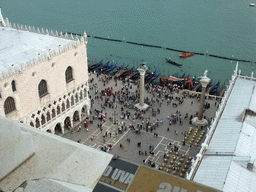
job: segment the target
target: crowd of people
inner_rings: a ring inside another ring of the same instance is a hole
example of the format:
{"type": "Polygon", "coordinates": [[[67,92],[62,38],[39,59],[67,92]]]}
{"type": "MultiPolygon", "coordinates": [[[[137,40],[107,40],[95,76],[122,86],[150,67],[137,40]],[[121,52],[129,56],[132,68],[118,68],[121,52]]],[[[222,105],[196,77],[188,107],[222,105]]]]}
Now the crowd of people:
{"type": "MultiPolygon", "coordinates": [[[[200,96],[196,94],[191,94],[187,91],[182,89],[178,86],[170,86],[168,87],[146,83],[145,88],[147,94],[144,101],[150,106],[145,110],[139,110],[133,107],[139,101],[140,95],[140,89],[139,85],[135,85],[129,80],[119,80],[117,76],[111,77],[107,75],[97,74],[97,77],[91,78],[90,85],[89,96],[91,100],[91,107],[90,114],[93,119],[91,121],[98,119],[97,129],[98,128],[103,131],[102,125],[108,120],[112,121],[118,125],[116,132],[109,133],[106,131],[103,135],[103,145],[102,150],[107,151],[112,148],[107,143],[106,138],[109,134],[109,138],[111,138],[111,134],[116,136],[130,130],[136,134],[140,134],[141,130],[154,133],[154,138],[158,137],[157,129],[162,125],[165,118],[167,118],[168,124],[170,126],[163,128],[170,132],[170,127],[176,124],[182,126],[184,121],[189,121],[191,124],[191,119],[198,114],[196,110],[191,114],[177,110],[175,112],[168,114],[161,114],[161,107],[164,105],[173,108],[183,105],[186,98],[200,98],[200,96]]],[[[138,152],[139,155],[148,155],[147,150],[141,148],[138,142],[139,151],[138,152]]],[[[149,151],[149,155],[154,155],[154,149],[150,146],[149,151]]],[[[210,103],[206,101],[205,110],[210,109],[210,103]]],[[[155,163],[150,161],[146,162],[143,162],[155,167],[155,163]]],[[[124,144],[120,144],[121,149],[125,148],[124,144]]],[[[178,131],[174,130],[174,135],[178,135],[178,131]]],[[[127,138],[127,142],[130,143],[130,138],[127,138]]],[[[94,141],[94,135],[90,141],[94,141]]],[[[175,145],[174,151],[178,150],[175,145]]],[[[193,100],[190,105],[193,106],[193,100]]]]}

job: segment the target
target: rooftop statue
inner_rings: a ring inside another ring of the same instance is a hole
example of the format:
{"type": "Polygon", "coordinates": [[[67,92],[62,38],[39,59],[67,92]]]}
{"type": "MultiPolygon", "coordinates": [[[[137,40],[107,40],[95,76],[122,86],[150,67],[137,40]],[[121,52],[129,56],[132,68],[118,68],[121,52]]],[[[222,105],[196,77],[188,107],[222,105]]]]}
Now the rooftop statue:
{"type": "Polygon", "coordinates": [[[207,77],[208,70],[205,70],[204,73],[204,77],[207,77]]]}

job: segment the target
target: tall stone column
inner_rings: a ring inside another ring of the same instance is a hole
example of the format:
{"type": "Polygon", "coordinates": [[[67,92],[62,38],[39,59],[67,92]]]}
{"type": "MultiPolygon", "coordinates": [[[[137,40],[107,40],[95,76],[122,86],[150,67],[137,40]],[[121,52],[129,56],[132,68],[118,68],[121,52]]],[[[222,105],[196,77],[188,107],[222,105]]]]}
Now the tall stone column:
{"type": "Polygon", "coordinates": [[[148,106],[148,105],[144,103],[145,91],[145,74],[147,70],[147,68],[145,64],[141,64],[140,68],[136,69],[139,71],[140,75],[140,102],[136,104],[135,103],[135,108],[136,106],[139,110],[143,110],[147,108],[148,106]]]}
{"type": "Polygon", "coordinates": [[[205,85],[202,84],[202,91],[200,100],[200,104],[199,111],[198,120],[202,120],[203,114],[204,103],[205,99],[205,95],[207,84],[205,85]]]}
{"type": "Polygon", "coordinates": [[[138,70],[140,74],[140,105],[143,106],[144,104],[145,90],[145,84],[144,86],[145,76],[146,70],[145,70],[141,68],[138,69],[138,70]]]}
{"type": "Polygon", "coordinates": [[[208,124],[208,121],[207,120],[202,118],[203,117],[203,113],[205,97],[206,88],[209,82],[210,82],[210,78],[207,77],[207,71],[208,73],[207,69],[204,73],[204,76],[201,77],[200,82],[202,86],[201,98],[200,99],[199,113],[198,117],[196,117],[192,119],[192,123],[197,126],[204,126],[208,124]]]}

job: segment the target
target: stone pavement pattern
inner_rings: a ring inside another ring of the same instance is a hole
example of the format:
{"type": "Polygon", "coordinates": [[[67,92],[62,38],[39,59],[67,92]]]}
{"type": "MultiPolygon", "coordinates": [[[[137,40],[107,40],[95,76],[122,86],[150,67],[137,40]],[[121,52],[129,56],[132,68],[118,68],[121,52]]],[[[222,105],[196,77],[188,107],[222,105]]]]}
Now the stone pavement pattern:
{"type": "MultiPolygon", "coordinates": [[[[120,128],[121,122],[125,123],[126,127],[132,124],[136,127],[137,123],[141,124],[143,120],[137,119],[134,120],[130,119],[120,119],[121,111],[121,104],[117,101],[117,108],[113,109],[108,107],[103,111],[107,114],[107,120],[103,123],[102,132],[96,125],[102,121],[95,119],[91,125],[90,123],[87,132],[82,122],[73,128],[74,132],[66,131],[63,137],[76,141],[80,140],[82,144],[84,144],[99,149],[106,143],[110,144],[113,146],[109,153],[114,154],[128,161],[138,164],[142,164],[143,160],[151,160],[156,163],[157,168],[164,162],[163,153],[169,154],[171,147],[167,147],[168,142],[172,142],[172,148],[175,144],[179,149],[179,154],[184,154],[188,156],[194,157],[200,149],[200,145],[197,147],[193,146],[191,147],[187,140],[186,144],[184,146],[181,142],[184,137],[183,133],[188,130],[189,127],[195,127],[189,123],[189,118],[184,119],[185,114],[188,113],[188,118],[191,115],[195,115],[199,108],[199,102],[196,97],[192,98],[187,97],[182,104],[176,107],[171,104],[167,105],[167,99],[162,101],[159,97],[162,103],[161,108],[157,102],[145,113],[144,117],[150,118],[149,122],[153,123],[156,119],[163,120],[156,129],[151,132],[149,129],[148,133],[144,128],[137,134],[128,128],[127,130],[122,133],[118,133],[118,127],[120,128]],[[178,110],[181,113],[183,121],[181,126],[178,121],[176,124],[169,125],[169,120],[166,118],[178,110]],[[118,122],[115,126],[109,117],[113,117],[114,110],[118,113],[117,118],[118,122]],[[154,156],[149,154],[149,145],[154,146],[154,156]],[[153,117],[152,114],[152,108],[155,110],[160,109],[160,113],[153,117]],[[77,126],[81,125],[82,127],[81,131],[77,132],[77,126]],[[139,155],[139,150],[143,150],[144,155],[139,155]],[[158,133],[158,137],[154,137],[154,133],[158,133]],[[137,146],[138,142],[141,142],[141,147],[137,146]],[[125,139],[130,138],[130,143],[125,139]],[[107,131],[107,137],[103,137],[107,131]],[[124,148],[120,148],[120,144],[124,146],[124,148]],[[95,140],[90,140],[94,136],[95,140]],[[145,156],[145,151],[147,151],[147,156],[145,156]],[[170,131],[166,131],[168,127],[170,131]],[[108,133],[112,133],[111,137],[108,133]],[[176,129],[177,134],[174,133],[176,129]],[[114,133],[117,133],[116,137],[114,133]]],[[[101,104],[95,99],[95,90],[98,90],[97,96],[101,90],[109,87],[113,87],[113,92],[121,90],[123,83],[118,80],[116,87],[114,80],[111,80],[104,86],[102,81],[98,80],[105,75],[96,76],[96,74],[91,74],[90,79],[95,79],[90,85],[90,97],[95,101],[91,109],[92,113],[89,119],[92,119],[92,115],[95,115],[94,110],[102,110],[101,104]]],[[[215,112],[219,103],[220,102],[213,99],[205,100],[210,103],[210,108],[205,110],[204,115],[209,118],[214,117],[215,112]]],[[[138,89],[137,85],[132,84],[132,88],[128,90],[135,93],[138,89]]],[[[172,97],[182,97],[181,91],[179,92],[174,92],[172,97]]],[[[152,93],[145,91],[145,97],[152,98],[152,93]]],[[[124,108],[124,112],[127,110],[131,112],[132,117],[135,111],[134,109],[124,108]]],[[[172,159],[172,153],[168,160],[168,162],[172,159]]],[[[179,103],[174,98],[173,103],[179,103]]],[[[203,129],[207,132],[206,128],[203,129]]]]}

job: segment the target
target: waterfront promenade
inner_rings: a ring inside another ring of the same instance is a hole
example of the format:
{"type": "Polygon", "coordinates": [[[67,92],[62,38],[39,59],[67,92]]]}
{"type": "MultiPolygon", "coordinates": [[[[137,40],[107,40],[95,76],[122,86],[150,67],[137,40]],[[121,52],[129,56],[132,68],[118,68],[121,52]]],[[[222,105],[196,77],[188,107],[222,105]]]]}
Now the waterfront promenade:
{"type": "MultiPolygon", "coordinates": [[[[165,165],[176,165],[177,167],[178,162],[185,164],[189,157],[193,157],[197,154],[206,134],[202,134],[202,138],[197,148],[193,142],[189,144],[197,127],[190,124],[190,116],[196,116],[200,103],[197,97],[192,95],[188,91],[176,89],[168,95],[174,98],[170,101],[163,96],[168,93],[168,89],[158,91],[161,93],[166,92],[160,97],[157,96],[157,90],[149,86],[148,91],[145,91],[145,96],[151,104],[150,108],[141,115],[133,108],[132,101],[127,99],[120,102],[116,97],[113,103],[113,96],[102,96],[101,91],[112,87],[112,93],[123,91],[124,96],[128,95],[129,98],[139,92],[137,85],[125,83],[119,80],[115,82],[113,78],[104,84],[105,77],[103,74],[97,77],[97,75],[92,73],[89,80],[95,79],[90,84],[90,96],[92,101],[91,114],[89,118],[91,121],[86,129],[84,126],[84,120],[70,131],[66,131],[63,137],[73,140],[100,150],[105,146],[108,152],[128,161],[138,164],[142,164],[144,159],[146,165],[150,161],[154,163],[158,169],[167,158],[165,165]],[[107,114],[107,117],[102,120],[98,119],[99,115],[94,110],[102,110],[102,114],[107,114]],[[171,155],[169,151],[175,148],[177,146],[179,155],[175,156],[175,150],[171,155]],[[114,125],[114,116],[116,116],[117,123],[114,125]],[[181,154],[184,154],[183,162],[181,162],[181,154]],[[123,118],[122,109],[127,116],[123,118]],[[170,119],[173,115],[172,123],[170,126],[170,119]],[[193,128],[189,135],[189,128],[193,128]],[[163,157],[164,153],[170,157],[163,157]],[[170,160],[174,160],[173,164],[170,164],[170,160]],[[81,126],[81,130],[77,131],[79,126],[81,126]],[[182,141],[186,135],[185,143],[182,141]],[[107,106],[104,106],[105,101],[107,101],[107,106]],[[111,151],[107,146],[112,146],[111,151]],[[150,154],[151,150],[155,155],[150,154]],[[185,119],[186,113],[188,117],[185,119]],[[139,147],[137,143],[141,143],[139,147]],[[130,107],[125,107],[126,104],[130,107]]],[[[219,103],[214,97],[206,99],[210,107],[204,111],[204,115],[210,120],[214,115],[219,103]]],[[[198,135],[203,131],[199,128],[198,135]]],[[[207,127],[202,130],[207,132],[207,127]]]]}

